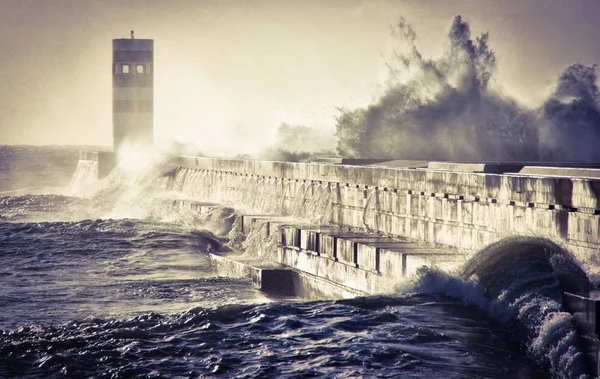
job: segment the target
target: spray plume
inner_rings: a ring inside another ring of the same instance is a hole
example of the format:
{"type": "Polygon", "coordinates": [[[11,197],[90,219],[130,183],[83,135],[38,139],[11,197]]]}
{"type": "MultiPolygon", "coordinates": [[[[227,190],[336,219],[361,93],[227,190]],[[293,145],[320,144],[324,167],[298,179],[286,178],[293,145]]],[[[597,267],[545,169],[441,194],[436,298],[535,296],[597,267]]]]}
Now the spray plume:
{"type": "Polygon", "coordinates": [[[282,123],[276,131],[274,143],[270,146],[262,151],[260,155],[261,160],[262,159],[295,162],[306,161],[318,156],[331,156],[335,154],[332,147],[336,145],[336,139],[332,134],[312,127],[282,123]]]}
{"type": "Polygon", "coordinates": [[[600,142],[600,111],[596,81],[595,66],[589,67],[577,64],[570,67],[561,75],[555,92],[539,110],[529,110],[493,88],[491,84],[497,65],[495,55],[489,45],[488,32],[472,39],[469,25],[460,16],[456,16],[448,33],[446,51],[438,58],[424,58],[417,47],[415,30],[402,18],[392,29],[392,37],[397,43],[394,49],[392,62],[387,64],[388,78],[383,95],[369,107],[351,110],[342,108],[336,122],[339,155],[356,158],[393,158],[447,160],[599,160],[600,153],[587,148],[583,141],[600,142]]]}
{"type": "Polygon", "coordinates": [[[600,151],[598,147],[600,143],[600,95],[596,82],[597,78],[595,70],[596,66],[586,66],[579,64],[574,64],[566,69],[560,76],[555,91],[545,102],[541,107],[540,116],[541,153],[543,158],[547,160],[571,160],[600,161],[600,151]]]}

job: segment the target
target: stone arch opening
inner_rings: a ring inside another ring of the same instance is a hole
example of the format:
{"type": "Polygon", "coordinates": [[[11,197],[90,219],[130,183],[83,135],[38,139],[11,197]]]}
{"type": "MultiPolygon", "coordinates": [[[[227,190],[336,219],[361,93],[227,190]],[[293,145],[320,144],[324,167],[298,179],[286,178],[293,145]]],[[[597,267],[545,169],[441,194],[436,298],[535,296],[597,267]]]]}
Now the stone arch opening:
{"type": "Polygon", "coordinates": [[[462,272],[462,276],[469,279],[475,277],[491,296],[496,295],[502,291],[501,284],[506,286],[514,272],[522,272],[522,267],[530,267],[532,271],[552,273],[557,277],[561,291],[585,295],[589,294],[591,286],[589,279],[576,258],[569,250],[546,238],[518,236],[520,237],[510,237],[492,244],[476,253],[465,265],[462,272]]]}

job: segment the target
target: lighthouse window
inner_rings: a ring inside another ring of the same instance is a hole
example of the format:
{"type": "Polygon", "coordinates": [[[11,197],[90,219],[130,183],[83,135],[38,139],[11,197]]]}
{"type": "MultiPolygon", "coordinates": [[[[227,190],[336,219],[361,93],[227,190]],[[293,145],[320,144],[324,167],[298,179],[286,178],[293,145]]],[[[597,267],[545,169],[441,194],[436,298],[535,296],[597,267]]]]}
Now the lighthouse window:
{"type": "Polygon", "coordinates": [[[136,67],[136,73],[139,74],[143,74],[144,72],[144,65],[142,64],[137,64],[136,67]]]}
{"type": "Polygon", "coordinates": [[[130,65],[128,64],[123,64],[122,67],[122,73],[125,74],[129,74],[130,72],[130,65]]]}

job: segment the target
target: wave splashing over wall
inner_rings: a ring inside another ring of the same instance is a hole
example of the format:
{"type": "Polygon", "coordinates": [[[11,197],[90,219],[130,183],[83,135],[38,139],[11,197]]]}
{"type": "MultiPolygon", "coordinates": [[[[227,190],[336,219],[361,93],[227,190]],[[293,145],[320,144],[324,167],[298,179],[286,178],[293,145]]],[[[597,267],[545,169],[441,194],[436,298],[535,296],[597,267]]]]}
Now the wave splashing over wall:
{"type": "Polygon", "coordinates": [[[565,70],[560,77],[555,92],[543,105],[540,111],[541,115],[540,120],[541,152],[542,158],[549,160],[573,160],[600,161],[600,151],[597,147],[600,143],[600,94],[596,84],[597,78],[595,65],[589,67],[579,64],[574,64],[565,70]]]}
{"type": "Polygon", "coordinates": [[[592,137],[593,144],[600,136],[600,106],[594,66],[573,65],[562,74],[554,94],[537,110],[527,109],[491,86],[497,66],[496,56],[490,47],[488,33],[473,38],[468,23],[456,15],[448,34],[445,52],[439,58],[425,58],[416,45],[417,34],[403,18],[392,30],[392,37],[398,42],[393,51],[393,61],[387,64],[389,73],[385,91],[378,101],[368,107],[351,110],[343,109],[337,119],[338,151],[341,155],[356,158],[398,158],[445,160],[587,160],[600,159],[600,152],[584,151],[572,148],[592,137]]]}
{"type": "Polygon", "coordinates": [[[435,268],[422,267],[411,280],[396,287],[399,293],[439,294],[463,300],[467,304],[475,306],[487,312],[506,327],[527,353],[544,372],[544,377],[563,378],[587,378],[588,368],[580,337],[575,330],[571,315],[563,309],[563,291],[582,293],[589,291],[590,285],[588,278],[571,254],[549,240],[529,237],[514,237],[492,244],[475,255],[464,265],[461,274],[445,272],[435,268]]]}
{"type": "Polygon", "coordinates": [[[463,276],[474,279],[484,290],[484,295],[489,301],[488,308],[491,314],[516,333],[526,345],[529,353],[541,364],[548,368],[553,377],[585,377],[586,368],[584,354],[580,347],[580,341],[572,322],[572,316],[563,309],[563,291],[582,293],[589,291],[590,283],[585,273],[578,265],[573,257],[557,245],[545,239],[525,237],[515,237],[491,245],[472,258],[465,267],[463,276]]]}

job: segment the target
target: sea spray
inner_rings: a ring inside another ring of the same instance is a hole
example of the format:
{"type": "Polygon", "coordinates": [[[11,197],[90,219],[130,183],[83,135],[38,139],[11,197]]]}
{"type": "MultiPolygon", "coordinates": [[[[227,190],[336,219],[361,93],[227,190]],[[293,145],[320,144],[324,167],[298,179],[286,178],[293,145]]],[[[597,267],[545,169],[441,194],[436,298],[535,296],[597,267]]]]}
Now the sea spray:
{"type": "Polygon", "coordinates": [[[402,18],[392,29],[391,38],[395,41],[387,64],[388,76],[382,93],[374,103],[365,108],[341,109],[336,121],[337,150],[340,155],[355,158],[393,158],[440,160],[506,160],[545,161],[577,160],[594,161],[600,159],[600,151],[594,148],[600,141],[600,98],[597,87],[595,67],[576,64],[569,67],[560,75],[555,91],[539,109],[528,109],[495,88],[493,82],[497,64],[488,33],[473,37],[468,23],[460,16],[456,16],[447,35],[445,49],[441,56],[433,58],[424,57],[417,45],[417,34],[407,21],[402,18]]]}
{"type": "MultiPolygon", "coordinates": [[[[522,341],[524,349],[546,370],[555,378],[587,378],[585,358],[581,349],[579,337],[574,328],[571,315],[563,310],[560,301],[546,296],[539,292],[560,291],[555,277],[554,282],[536,278],[532,280],[544,283],[537,286],[531,284],[531,280],[524,283],[516,283],[512,288],[504,290],[495,298],[475,280],[470,280],[433,268],[423,267],[407,282],[399,284],[396,288],[397,293],[404,294],[408,293],[441,294],[462,300],[466,303],[487,311],[495,318],[515,333],[515,337],[522,341]]],[[[535,271],[522,270],[528,275],[535,275],[535,271]]]]}
{"type": "Polygon", "coordinates": [[[269,226],[267,222],[258,222],[253,225],[244,242],[242,249],[248,257],[258,258],[263,260],[272,262],[276,261],[277,255],[280,249],[278,244],[277,231],[274,231],[267,236],[267,229],[269,226]]]}
{"type": "Polygon", "coordinates": [[[489,301],[485,296],[484,289],[475,282],[461,277],[457,272],[449,272],[434,268],[422,266],[415,274],[407,279],[396,284],[396,293],[401,294],[413,293],[434,294],[441,294],[455,298],[464,300],[467,304],[474,305],[482,309],[488,308],[489,301]]]}
{"type": "Polygon", "coordinates": [[[486,311],[509,328],[523,343],[525,350],[555,378],[586,378],[586,364],[578,336],[572,321],[572,316],[562,308],[562,291],[566,288],[573,290],[588,288],[587,278],[570,255],[549,241],[534,238],[518,237],[496,243],[478,253],[466,263],[461,276],[431,268],[422,267],[409,282],[398,285],[399,293],[438,293],[461,299],[486,311]]]}
{"type": "Polygon", "coordinates": [[[160,179],[167,168],[159,164],[151,166],[144,170],[140,171],[130,171],[119,163],[104,180],[100,182],[93,196],[93,200],[105,211],[103,218],[146,218],[151,211],[160,195],[164,190],[160,187],[160,179]]]}
{"type": "Polygon", "coordinates": [[[73,175],[66,194],[70,196],[85,196],[90,194],[90,188],[96,184],[98,179],[98,161],[88,160],[82,160],[80,159],[73,175]]]}
{"type": "Polygon", "coordinates": [[[284,122],[278,126],[275,134],[273,143],[259,154],[259,159],[290,162],[304,162],[320,156],[331,156],[335,155],[334,147],[337,141],[332,132],[321,128],[311,127],[300,125],[289,125],[284,122]]]}
{"type": "Polygon", "coordinates": [[[567,68],[560,76],[555,91],[544,103],[539,111],[540,116],[538,120],[541,142],[540,147],[542,160],[553,160],[572,161],[579,160],[595,162],[600,161],[600,151],[596,148],[600,143],[600,93],[597,86],[596,66],[587,66],[580,64],[574,64],[567,68]]]}

